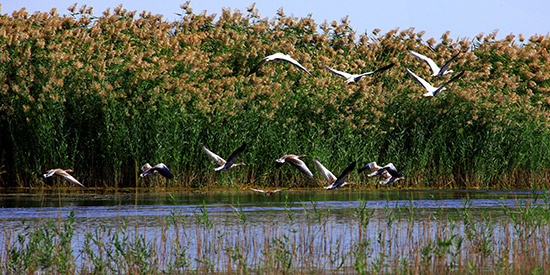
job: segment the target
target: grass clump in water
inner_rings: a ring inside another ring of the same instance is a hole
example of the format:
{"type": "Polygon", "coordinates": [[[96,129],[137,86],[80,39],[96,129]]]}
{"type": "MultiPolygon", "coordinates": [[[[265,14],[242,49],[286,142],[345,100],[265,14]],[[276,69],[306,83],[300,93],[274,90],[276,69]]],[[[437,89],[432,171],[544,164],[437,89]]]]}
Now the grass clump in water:
{"type": "Polygon", "coordinates": [[[72,211],[62,220],[24,221],[25,226],[1,235],[4,246],[0,256],[0,273],[62,273],[69,274],[92,273],[144,273],[151,274],[171,273],[220,272],[261,273],[270,272],[295,274],[346,272],[368,273],[423,274],[496,272],[506,274],[534,273],[550,268],[548,241],[550,232],[550,206],[547,199],[514,205],[502,205],[501,209],[488,210],[473,208],[467,200],[462,208],[417,208],[412,204],[394,204],[388,201],[387,206],[365,207],[366,201],[349,202],[355,206],[339,209],[327,209],[313,203],[303,203],[299,206],[261,214],[245,211],[239,204],[227,213],[212,211],[206,204],[196,209],[195,215],[181,215],[175,212],[165,216],[145,217],[140,221],[130,216],[118,218],[118,224],[98,224],[90,228],[78,228],[78,220],[72,211]],[[74,240],[84,230],[82,241],[74,240]]]}

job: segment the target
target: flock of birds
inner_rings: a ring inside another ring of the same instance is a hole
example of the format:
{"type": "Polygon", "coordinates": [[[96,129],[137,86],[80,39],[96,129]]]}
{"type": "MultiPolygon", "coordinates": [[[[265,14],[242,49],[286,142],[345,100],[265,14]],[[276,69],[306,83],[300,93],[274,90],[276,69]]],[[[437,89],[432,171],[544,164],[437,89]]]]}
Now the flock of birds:
{"type": "MultiPolygon", "coordinates": [[[[369,168],[371,172],[368,177],[380,177],[384,179],[378,184],[390,184],[396,181],[404,179],[402,175],[403,169],[399,170],[391,163],[381,166],[377,165],[376,162],[370,162],[358,169],[358,174],[369,168]]],[[[356,164],[355,161],[348,165],[338,178],[315,158],[314,163],[317,169],[327,181],[329,185],[324,187],[326,190],[335,190],[347,185],[354,185],[357,183],[344,181],[355,168],[356,164]]],[[[235,167],[245,165],[245,163],[236,163],[236,159],[247,148],[245,143],[232,153],[226,160],[211,151],[205,147],[201,149],[220,166],[213,169],[217,172],[225,170],[229,170],[235,167]]],[[[463,76],[463,71],[438,87],[434,87],[428,82],[417,75],[407,68],[405,68],[408,74],[420,84],[422,85],[427,92],[422,96],[427,97],[434,97],[444,90],[447,85],[463,76]]],[[[433,60],[421,54],[411,50],[409,53],[426,63],[433,72],[432,77],[441,77],[454,72],[449,69],[451,62],[457,58],[459,54],[455,55],[440,68],[433,60]]],[[[313,178],[313,174],[305,163],[300,158],[307,155],[299,155],[287,154],[276,160],[276,166],[280,167],[285,163],[289,163],[309,178],[313,178]]],[[[287,54],[277,53],[263,58],[247,75],[255,73],[267,62],[282,60],[288,62],[309,74],[312,75],[309,71],[298,62],[287,54]]],[[[357,82],[365,76],[375,74],[387,70],[394,66],[393,63],[373,71],[360,74],[352,74],[340,71],[324,66],[329,71],[334,74],[344,77],[347,84],[351,84],[357,82]]],[[[147,163],[140,168],[140,176],[141,178],[151,175],[159,174],[168,179],[172,179],[173,175],[165,164],[161,163],[154,166],[147,163]]],[[[78,185],[83,187],[85,186],[68,173],[74,171],[70,169],[66,170],[62,169],[52,169],[43,175],[46,178],[53,176],[58,176],[78,185]]],[[[263,193],[267,196],[286,189],[266,190],[251,188],[251,190],[263,193]]]]}
{"type": "MultiPolygon", "coordinates": [[[[385,179],[378,184],[390,184],[396,181],[404,179],[402,176],[402,169],[398,171],[395,166],[391,163],[381,166],[377,165],[376,162],[369,162],[357,171],[360,173],[367,169],[370,169],[369,177],[381,177],[385,179]]],[[[314,163],[317,169],[327,181],[329,185],[324,187],[326,190],[335,190],[347,185],[356,185],[356,182],[346,182],[345,180],[348,176],[355,168],[357,162],[353,162],[337,177],[316,159],[314,159],[314,163]]],[[[236,163],[236,159],[245,149],[247,145],[243,144],[232,153],[226,160],[204,147],[201,149],[220,166],[213,169],[216,171],[229,170],[238,166],[246,165],[244,162],[236,163]]],[[[289,163],[309,178],[314,178],[313,174],[304,161],[299,158],[308,156],[306,155],[299,155],[289,154],[283,156],[275,161],[277,167],[281,167],[285,163],[289,163]]],[[[173,175],[167,166],[163,162],[152,167],[148,162],[140,168],[140,177],[142,178],[151,175],[159,174],[168,179],[172,179],[173,175]]],[[[74,170],[52,169],[43,175],[45,178],[53,176],[58,176],[78,185],[84,187],[81,183],[68,173],[74,170]]],[[[280,191],[286,190],[286,188],[274,190],[266,190],[251,188],[251,190],[263,193],[268,196],[280,191]]]]}
{"type": "MultiPolygon", "coordinates": [[[[427,64],[433,72],[432,77],[442,77],[449,73],[453,73],[453,71],[449,69],[451,62],[455,60],[460,54],[456,54],[450,59],[440,68],[431,58],[411,50],[409,50],[409,53],[427,64]]],[[[422,96],[429,97],[437,96],[440,92],[444,90],[447,85],[463,76],[464,72],[463,71],[448,81],[437,87],[432,86],[429,82],[420,77],[407,68],[406,69],[407,73],[428,91],[422,96]]],[[[395,65],[392,63],[373,71],[360,74],[352,74],[334,69],[323,65],[323,67],[332,73],[346,78],[345,83],[350,84],[355,83],[365,76],[375,74],[387,70],[395,65]]],[[[248,75],[253,74],[259,70],[261,66],[267,62],[280,60],[288,62],[309,74],[309,75],[313,75],[297,61],[288,55],[281,53],[275,53],[275,54],[268,56],[263,59],[250,71],[248,75]]]]}

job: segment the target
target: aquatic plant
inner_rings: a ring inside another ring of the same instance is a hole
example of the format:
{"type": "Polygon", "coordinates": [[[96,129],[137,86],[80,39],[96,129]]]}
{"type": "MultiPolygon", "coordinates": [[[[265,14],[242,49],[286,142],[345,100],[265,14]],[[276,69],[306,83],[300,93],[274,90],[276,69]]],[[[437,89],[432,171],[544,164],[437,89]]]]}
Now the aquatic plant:
{"type": "MultiPolygon", "coordinates": [[[[310,17],[298,18],[285,14],[282,9],[272,18],[263,18],[252,5],[246,12],[224,9],[218,16],[204,12],[197,15],[186,2],[177,21],[170,22],[148,12],[137,13],[118,7],[95,16],[89,6],[70,7],[71,16],[63,16],[54,11],[29,14],[25,9],[0,16],[0,186],[34,186],[43,184],[39,175],[53,167],[73,168],[85,186],[134,186],[138,183],[137,170],[144,162],[165,162],[175,175],[174,180],[146,179],[147,185],[197,187],[216,183],[223,185],[258,182],[266,186],[317,186],[314,182],[297,173],[283,173],[274,169],[275,158],[286,153],[306,153],[331,167],[344,167],[350,158],[366,161],[390,161],[406,168],[404,185],[419,187],[473,187],[510,186],[525,187],[545,185],[550,163],[549,144],[550,69],[548,36],[535,35],[518,43],[513,34],[497,41],[495,33],[481,34],[473,38],[452,39],[447,32],[439,38],[425,38],[413,29],[357,34],[346,19],[318,24],[310,17]],[[433,58],[440,63],[461,51],[451,67],[456,71],[466,71],[465,76],[436,98],[422,99],[422,92],[402,67],[406,65],[420,75],[429,75],[429,69],[406,51],[411,49],[433,58]],[[245,142],[250,145],[240,158],[247,162],[246,168],[219,174],[212,172],[210,160],[199,150],[204,144],[216,152],[227,152],[245,142]],[[323,69],[324,65],[351,72],[370,70],[390,63],[397,63],[392,69],[349,86],[323,69]],[[314,74],[310,77],[288,64],[264,65],[255,75],[245,76],[261,58],[276,52],[289,53],[314,74]]],[[[350,175],[354,180],[368,181],[365,176],[350,175]]]]}
{"type": "Polygon", "coordinates": [[[75,258],[71,246],[74,230],[73,226],[74,222],[74,211],[71,211],[64,222],[56,224],[56,220],[50,220],[40,227],[34,227],[33,224],[29,224],[22,220],[23,232],[18,234],[9,247],[7,242],[4,258],[1,262],[6,263],[3,267],[4,271],[11,274],[30,273],[39,270],[48,270],[57,273],[69,274],[75,272],[75,258]]]}
{"type": "Polygon", "coordinates": [[[356,206],[338,210],[323,208],[307,203],[292,210],[288,208],[273,212],[265,222],[242,220],[244,214],[238,205],[221,218],[213,216],[213,212],[204,210],[207,206],[198,207],[195,217],[182,215],[175,211],[165,216],[143,217],[144,221],[130,215],[118,217],[116,224],[99,224],[81,229],[86,231],[84,240],[75,241],[75,221],[74,210],[64,217],[21,221],[23,226],[0,232],[0,273],[55,273],[74,274],[103,273],[154,274],[173,273],[180,274],[209,272],[270,273],[308,274],[313,273],[355,272],[364,274],[379,273],[403,274],[418,273],[426,274],[495,272],[506,274],[536,273],[550,268],[548,240],[550,232],[548,195],[544,194],[544,201],[503,206],[495,211],[472,209],[468,201],[459,209],[441,208],[435,211],[420,208],[411,211],[413,204],[399,206],[389,203],[365,212],[364,202],[357,201],[356,206]],[[289,212],[293,212],[293,225],[287,225],[289,212]],[[148,226],[151,222],[157,225],[153,230],[148,226]],[[390,215],[394,216],[391,223],[386,222],[390,215]],[[525,215],[521,213],[539,213],[535,215],[525,215]],[[409,218],[410,213],[415,213],[415,218],[409,218]],[[484,216],[477,213],[492,213],[484,216]]]}

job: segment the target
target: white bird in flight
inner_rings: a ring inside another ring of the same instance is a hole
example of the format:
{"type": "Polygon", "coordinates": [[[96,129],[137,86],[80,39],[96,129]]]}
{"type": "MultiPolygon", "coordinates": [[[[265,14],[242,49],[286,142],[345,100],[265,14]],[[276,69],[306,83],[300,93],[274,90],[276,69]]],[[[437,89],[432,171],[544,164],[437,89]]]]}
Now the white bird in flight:
{"type": "Polygon", "coordinates": [[[310,75],[312,75],[309,71],[298,62],[292,58],[288,55],[281,53],[275,53],[275,54],[268,56],[263,59],[250,71],[248,75],[250,75],[254,73],[259,70],[259,69],[264,63],[272,61],[282,60],[288,62],[301,69],[310,75]]]}
{"type": "Polygon", "coordinates": [[[83,185],[71,175],[67,172],[75,172],[71,169],[66,169],[68,170],[61,169],[57,168],[59,169],[52,169],[48,171],[43,176],[46,178],[56,175],[64,178],[69,181],[78,185],[82,187],[86,187],[83,185]]]}
{"type": "Polygon", "coordinates": [[[432,76],[437,77],[442,76],[449,73],[452,73],[453,71],[449,69],[450,64],[453,60],[457,58],[459,54],[457,54],[444,64],[444,66],[440,68],[433,60],[421,54],[411,50],[409,50],[409,53],[423,61],[430,67],[433,72],[432,76]]]}
{"type": "Polygon", "coordinates": [[[246,143],[240,147],[235,150],[230,156],[227,161],[222,158],[216,154],[212,152],[205,147],[201,149],[220,166],[214,169],[215,171],[228,170],[229,170],[237,166],[245,165],[245,163],[235,163],[236,158],[243,152],[246,147],[246,143]]]}
{"type": "Polygon", "coordinates": [[[141,170],[140,177],[142,177],[142,178],[151,174],[155,174],[159,173],[160,174],[168,179],[172,179],[173,177],[172,173],[170,171],[166,165],[162,163],[158,164],[153,167],[148,163],[146,163],[146,164],[142,166],[140,170],[141,170]]]}
{"type": "Polygon", "coordinates": [[[328,70],[334,74],[342,76],[342,77],[346,78],[345,83],[349,84],[357,82],[364,76],[374,74],[379,72],[384,71],[394,66],[396,64],[392,63],[388,65],[373,71],[361,74],[351,74],[333,69],[324,65],[322,66],[324,67],[328,70]]]}
{"type": "Polygon", "coordinates": [[[406,69],[406,70],[409,74],[411,76],[427,90],[427,93],[423,94],[424,97],[430,97],[437,96],[441,91],[445,90],[445,86],[461,77],[464,73],[464,71],[463,71],[459,74],[443,84],[437,88],[433,86],[426,81],[415,74],[407,68],[406,69]]]}
{"type": "Polygon", "coordinates": [[[285,155],[280,158],[276,160],[276,166],[279,167],[283,165],[286,162],[290,163],[291,165],[295,167],[307,176],[311,178],[313,178],[313,174],[312,173],[307,166],[303,161],[298,158],[302,157],[306,157],[308,155],[298,155],[288,154],[290,155],[285,155]]]}
{"type": "Polygon", "coordinates": [[[351,182],[345,182],[346,177],[354,170],[356,163],[355,161],[350,164],[342,173],[338,178],[337,178],[317,160],[315,159],[314,158],[314,162],[316,166],[319,171],[325,178],[330,185],[325,187],[324,188],[328,190],[332,190],[340,188],[347,185],[351,184],[355,185],[357,183],[351,182]]]}

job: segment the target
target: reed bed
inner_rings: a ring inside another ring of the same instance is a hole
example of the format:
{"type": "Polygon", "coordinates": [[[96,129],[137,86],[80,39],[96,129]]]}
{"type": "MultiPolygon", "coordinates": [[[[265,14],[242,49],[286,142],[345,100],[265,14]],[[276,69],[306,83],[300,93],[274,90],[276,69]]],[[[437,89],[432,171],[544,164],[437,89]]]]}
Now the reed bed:
{"type": "Polygon", "coordinates": [[[354,207],[339,209],[322,208],[315,202],[286,202],[283,210],[265,212],[261,216],[244,210],[238,202],[226,213],[211,213],[206,204],[189,215],[173,212],[169,215],[147,217],[119,216],[114,223],[103,223],[87,219],[76,221],[74,209],[62,218],[43,218],[39,220],[22,220],[20,228],[2,229],[0,254],[0,271],[5,274],[39,273],[90,274],[138,274],[237,273],[300,274],[321,273],[400,274],[469,274],[473,273],[524,274],[544,274],[550,267],[550,250],[548,244],[550,233],[550,203],[546,195],[537,201],[524,202],[490,211],[472,208],[468,199],[460,208],[446,208],[441,206],[431,209],[415,207],[413,201],[408,205],[393,205],[389,202],[383,207],[367,207],[367,201],[357,201],[354,207]]]}
{"type": "MultiPolygon", "coordinates": [[[[309,181],[287,170],[274,170],[273,160],[286,153],[308,154],[308,164],[315,157],[328,167],[345,167],[351,160],[391,162],[406,168],[404,185],[416,187],[528,187],[546,185],[549,171],[550,38],[546,36],[496,38],[496,33],[452,40],[447,32],[439,38],[425,38],[413,29],[356,34],[345,17],[340,21],[317,23],[310,17],[297,18],[280,11],[272,18],[263,18],[252,5],[246,12],[223,9],[220,14],[195,13],[187,2],[181,6],[181,18],[173,22],[164,21],[161,16],[143,12],[138,15],[121,7],[95,15],[90,7],[70,7],[71,16],[61,16],[54,10],[29,14],[24,9],[0,17],[0,185],[30,187],[44,184],[41,174],[52,167],[72,168],[86,186],[122,187],[137,185],[137,169],[144,163],[166,162],[176,176],[173,181],[151,180],[142,184],[194,187],[213,184],[224,186],[240,183],[268,186],[318,186],[317,182],[309,181]],[[463,52],[452,65],[453,71],[466,71],[465,76],[436,98],[422,98],[422,89],[404,71],[405,65],[423,77],[428,75],[428,68],[406,51],[414,50],[434,58],[440,64],[458,52],[463,52]],[[248,165],[225,175],[217,175],[211,170],[213,163],[199,150],[203,145],[224,156],[245,142],[250,145],[241,157],[248,165]],[[288,53],[314,73],[311,78],[287,63],[265,64],[256,75],[245,76],[262,58],[276,52],[288,53]],[[362,80],[355,85],[345,85],[342,79],[323,69],[322,64],[351,73],[372,70],[390,63],[397,64],[388,71],[362,80]]],[[[364,176],[351,175],[355,181],[365,180],[364,176]]]]}

